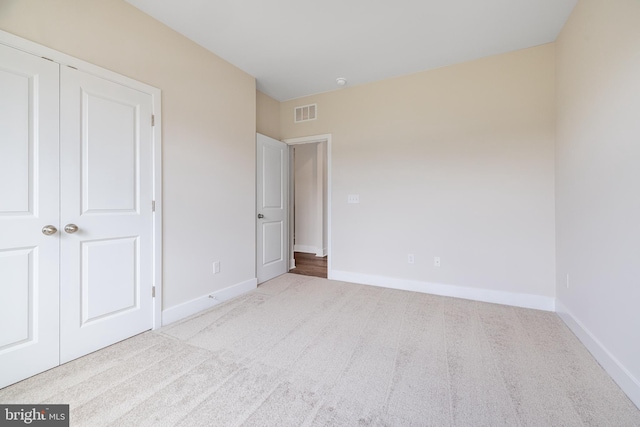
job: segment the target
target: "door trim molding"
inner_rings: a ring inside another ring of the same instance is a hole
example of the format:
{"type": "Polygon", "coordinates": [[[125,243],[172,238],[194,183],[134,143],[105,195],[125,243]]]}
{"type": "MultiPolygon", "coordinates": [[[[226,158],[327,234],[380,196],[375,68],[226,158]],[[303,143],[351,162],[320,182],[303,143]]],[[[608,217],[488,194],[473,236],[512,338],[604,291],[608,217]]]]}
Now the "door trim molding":
{"type": "MultiPolygon", "coordinates": [[[[153,145],[152,151],[153,189],[153,199],[155,203],[155,211],[153,217],[152,231],[153,241],[153,286],[155,286],[155,297],[153,303],[153,330],[162,327],[162,291],[163,287],[162,268],[162,161],[162,123],[161,90],[152,86],[63,53],[4,31],[0,30],[0,44],[51,60],[63,66],[69,66],[104,79],[120,84],[150,95],[152,99],[152,108],[155,122],[152,129],[153,145]]],[[[151,209],[151,205],[146,208],[151,209]]]]}
{"type": "MultiPolygon", "coordinates": [[[[332,175],[332,134],[321,134],[302,137],[285,139],[281,140],[290,146],[302,144],[317,143],[326,142],[327,180],[327,244],[326,253],[328,257],[327,264],[327,279],[333,280],[332,261],[332,175]]],[[[292,189],[290,184],[289,195],[289,209],[292,209],[292,189]]],[[[290,244],[290,257],[293,261],[293,244],[290,244]]],[[[293,162],[290,162],[290,168],[293,167],[293,162]]]]}

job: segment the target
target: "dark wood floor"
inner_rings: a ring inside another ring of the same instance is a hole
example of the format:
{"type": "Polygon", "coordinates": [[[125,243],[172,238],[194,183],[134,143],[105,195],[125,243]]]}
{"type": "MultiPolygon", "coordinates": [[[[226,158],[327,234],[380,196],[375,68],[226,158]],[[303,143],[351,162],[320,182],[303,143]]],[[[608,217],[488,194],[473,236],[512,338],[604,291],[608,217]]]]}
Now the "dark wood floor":
{"type": "Polygon", "coordinates": [[[294,252],[294,256],[296,268],[290,270],[289,273],[327,278],[327,257],[317,257],[315,254],[298,252],[294,252]]]}

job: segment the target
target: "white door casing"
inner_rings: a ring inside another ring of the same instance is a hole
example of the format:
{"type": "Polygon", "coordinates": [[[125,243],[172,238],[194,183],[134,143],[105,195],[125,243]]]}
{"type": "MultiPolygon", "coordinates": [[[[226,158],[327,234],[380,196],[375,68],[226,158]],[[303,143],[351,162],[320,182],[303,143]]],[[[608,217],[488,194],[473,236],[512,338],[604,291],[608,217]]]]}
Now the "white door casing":
{"type": "Polygon", "coordinates": [[[295,209],[290,209],[290,221],[293,225],[290,232],[295,234],[295,241],[293,247],[293,252],[302,252],[313,253],[318,257],[324,257],[327,253],[327,214],[326,149],[327,141],[290,145],[291,172],[292,178],[290,182],[291,193],[290,204],[295,205],[295,209]]]}
{"type": "Polygon", "coordinates": [[[58,159],[59,151],[58,118],[59,114],[58,91],[59,64],[5,46],[0,44],[0,159],[0,388],[57,365],[59,342],[58,326],[59,306],[59,231],[49,235],[42,234],[43,227],[49,225],[59,229],[58,159]]]}
{"type": "MultiPolygon", "coordinates": [[[[323,182],[325,195],[323,194],[323,214],[327,217],[322,219],[327,223],[323,224],[324,232],[323,241],[326,246],[327,266],[327,278],[331,280],[333,276],[332,267],[332,221],[331,216],[332,206],[332,136],[330,133],[296,138],[286,139],[283,141],[291,148],[290,153],[294,147],[301,144],[312,144],[319,143],[318,146],[322,146],[323,168],[323,182]]],[[[289,237],[289,256],[291,260],[292,266],[294,266],[294,257],[293,230],[289,237]]],[[[293,190],[291,191],[288,200],[290,216],[294,216],[293,210],[294,200],[293,190]]],[[[290,167],[292,179],[293,180],[293,163],[290,167]]],[[[293,227],[293,221],[290,221],[290,231],[293,227]]],[[[292,182],[291,187],[295,184],[292,182]]]]}
{"type": "Polygon", "coordinates": [[[257,190],[257,278],[260,283],[288,272],[288,250],[289,238],[288,211],[289,159],[289,152],[287,144],[257,133],[257,190]]]}
{"type": "Polygon", "coordinates": [[[60,357],[62,363],[152,328],[153,234],[152,226],[153,174],[152,95],[64,66],[61,71],[61,149],[60,176],[61,186],[60,357]],[[77,231],[64,228],[77,226],[77,231]]]}

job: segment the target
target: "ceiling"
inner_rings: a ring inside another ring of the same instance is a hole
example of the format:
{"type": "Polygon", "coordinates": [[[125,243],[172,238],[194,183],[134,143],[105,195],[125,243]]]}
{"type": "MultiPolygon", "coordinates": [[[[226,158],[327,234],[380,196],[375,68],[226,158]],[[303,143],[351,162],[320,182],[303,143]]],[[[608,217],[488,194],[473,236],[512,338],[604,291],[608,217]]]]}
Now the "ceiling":
{"type": "Polygon", "coordinates": [[[131,4],[255,77],[258,90],[280,101],[337,89],[336,78],[347,78],[347,87],[467,61],[482,57],[534,46],[554,41],[578,0],[280,0],[126,0],[131,4]]]}

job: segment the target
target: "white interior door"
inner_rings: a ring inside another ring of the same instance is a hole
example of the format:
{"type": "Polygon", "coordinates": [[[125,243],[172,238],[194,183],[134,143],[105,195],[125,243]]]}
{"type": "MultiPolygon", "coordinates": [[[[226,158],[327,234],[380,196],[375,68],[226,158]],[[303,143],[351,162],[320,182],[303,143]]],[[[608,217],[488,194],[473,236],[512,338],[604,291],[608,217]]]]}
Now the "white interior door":
{"type": "Polygon", "coordinates": [[[64,66],[61,72],[61,228],[61,314],[60,318],[61,336],[60,358],[62,363],[152,328],[152,214],[152,95],[64,66]]]}
{"type": "Polygon", "coordinates": [[[289,152],[287,144],[257,133],[257,260],[257,274],[258,284],[287,272],[288,240],[288,214],[289,152]]]}
{"type": "Polygon", "coordinates": [[[58,152],[58,86],[59,66],[55,63],[0,44],[0,388],[55,366],[59,363],[58,304],[59,232],[53,230],[59,228],[58,152]],[[42,229],[47,225],[52,226],[50,235],[43,234],[42,229]]]}

